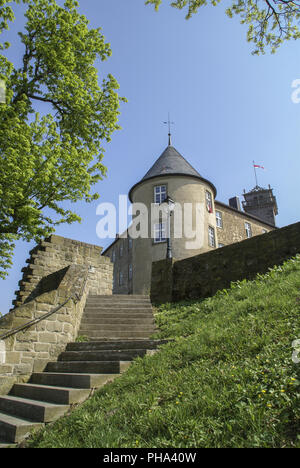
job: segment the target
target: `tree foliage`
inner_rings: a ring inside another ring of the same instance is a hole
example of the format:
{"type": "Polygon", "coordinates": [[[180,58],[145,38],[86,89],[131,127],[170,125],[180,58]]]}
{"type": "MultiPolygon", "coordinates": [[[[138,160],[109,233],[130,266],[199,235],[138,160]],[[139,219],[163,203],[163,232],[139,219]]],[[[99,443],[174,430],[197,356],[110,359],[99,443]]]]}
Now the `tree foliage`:
{"type": "MultiPolygon", "coordinates": [[[[105,175],[106,169],[102,162],[103,154],[102,141],[109,141],[113,131],[119,128],[117,124],[121,99],[117,93],[118,83],[112,75],[103,78],[100,85],[95,64],[96,59],[105,60],[111,55],[110,45],[106,43],[100,28],[90,30],[87,18],[78,12],[77,0],[66,0],[61,7],[53,0],[21,0],[26,6],[26,23],[24,31],[18,33],[24,51],[20,67],[16,67],[4,55],[0,55],[0,79],[6,84],[6,103],[0,105],[0,276],[5,277],[5,270],[11,261],[14,239],[38,240],[52,233],[57,225],[64,222],[71,223],[80,219],[74,212],[63,207],[63,201],[75,202],[79,200],[90,202],[98,197],[97,193],[91,194],[91,188],[105,175]],[[38,113],[36,109],[37,102],[43,110],[38,113]]],[[[20,0],[0,0],[0,34],[8,28],[9,22],[14,20],[12,4],[20,3],[20,0]]],[[[0,48],[5,51],[11,44],[2,41],[0,48]]]]}
{"type": "MultiPolygon", "coordinates": [[[[300,38],[300,32],[298,26],[300,15],[300,2],[296,0],[234,0],[230,7],[226,9],[226,14],[231,18],[235,15],[241,16],[241,23],[248,25],[247,40],[254,44],[253,54],[264,53],[266,49],[271,49],[272,54],[285,40],[296,39],[300,38]]],[[[174,0],[170,3],[172,7],[187,10],[186,18],[189,19],[193,14],[197,13],[199,8],[210,3],[215,6],[222,0],[182,0],[174,0]]],[[[154,4],[156,9],[158,9],[163,0],[146,0],[146,4],[154,4]]]]}

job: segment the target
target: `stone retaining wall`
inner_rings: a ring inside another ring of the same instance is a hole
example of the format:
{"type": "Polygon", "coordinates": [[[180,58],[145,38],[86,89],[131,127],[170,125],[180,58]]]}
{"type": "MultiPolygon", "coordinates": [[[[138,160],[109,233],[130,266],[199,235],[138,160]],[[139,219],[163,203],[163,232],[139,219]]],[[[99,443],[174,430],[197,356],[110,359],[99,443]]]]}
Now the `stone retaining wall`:
{"type": "Polygon", "coordinates": [[[289,258],[300,252],[300,222],[295,224],[218,249],[179,261],[162,260],[152,264],[151,300],[156,303],[171,302],[194,298],[202,298],[214,295],[217,290],[229,287],[231,282],[245,279],[253,279],[257,273],[265,273],[269,268],[282,263],[289,258]]]}

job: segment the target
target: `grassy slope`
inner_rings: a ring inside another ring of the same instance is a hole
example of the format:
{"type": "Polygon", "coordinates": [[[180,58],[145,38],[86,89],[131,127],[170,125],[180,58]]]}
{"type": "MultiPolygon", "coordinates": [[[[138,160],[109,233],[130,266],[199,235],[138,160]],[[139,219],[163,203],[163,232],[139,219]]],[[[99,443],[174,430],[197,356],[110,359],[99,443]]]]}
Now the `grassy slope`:
{"type": "Polygon", "coordinates": [[[156,310],[156,319],[161,330],[158,337],[172,337],[176,340],[164,346],[156,355],[136,360],[129,370],[114,382],[97,391],[93,397],[66,417],[37,434],[28,445],[34,447],[179,447],[299,447],[299,396],[299,365],[292,362],[292,341],[300,337],[299,321],[300,297],[300,255],[263,276],[259,275],[254,281],[235,283],[230,290],[220,292],[215,296],[206,300],[163,305],[156,310]]]}

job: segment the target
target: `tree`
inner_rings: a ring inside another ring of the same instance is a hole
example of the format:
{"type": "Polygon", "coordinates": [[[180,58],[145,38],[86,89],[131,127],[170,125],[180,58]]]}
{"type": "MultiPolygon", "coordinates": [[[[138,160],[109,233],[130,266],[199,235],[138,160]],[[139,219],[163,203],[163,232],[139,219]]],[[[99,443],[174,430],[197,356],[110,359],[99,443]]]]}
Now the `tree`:
{"type": "MultiPolygon", "coordinates": [[[[97,70],[94,65],[96,59],[105,60],[111,55],[110,45],[106,43],[100,28],[89,30],[87,18],[77,12],[77,0],[65,0],[64,6],[59,6],[55,0],[21,0],[27,6],[25,31],[18,34],[24,51],[20,68],[16,68],[4,55],[0,55],[0,77],[6,88],[6,104],[0,104],[0,277],[4,278],[11,261],[15,239],[39,241],[54,231],[59,223],[70,223],[81,220],[74,212],[63,207],[62,201],[75,202],[79,200],[90,202],[98,198],[98,193],[91,194],[91,189],[107,172],[102,162],[103,154],[102,141],[109,141],[113,131],[119,129],[118,120],[120,101],[126,101],[117,95],[118,83],[110,74],[99,85],[97,70]],[[38,102],[45,106],[45,111],[40,115],[35,108],[38,102]]],[[[8,26],[8,22],[15,18],[10,3],[21,3],[19,0],[0,0],[0,35],[8,26]]],[[[0,44],[2,51],[11,45],[6,42],[0,44]]]]}
{"type": "MultiPolygon", "coordinates": [[[[254,43],[254,47],[253,54],[265,53],[266,48],[270,48],[272,53],[286,40],[297,39],[300,37],[300,32],[297,23],[300,18],[300,2],[296,0],[233,0],[232,5],[226,9],[226,14],[231,18],[235,15],[241,16],[241,24],[248,24],[247,41],[254,43]]],[[[180,9],[188,8],[186,18],[189,19],[193,14],[197,13],[200,7],[207,4],[207,0],[173,0],[170,6],[180,9]]],[[[146,0],[146,4],[154,4],[156,9],[158,9],[163,0],[146,0]]],[[[215,6],[222,0],[210,0],[211,4],[215,6]]]]}

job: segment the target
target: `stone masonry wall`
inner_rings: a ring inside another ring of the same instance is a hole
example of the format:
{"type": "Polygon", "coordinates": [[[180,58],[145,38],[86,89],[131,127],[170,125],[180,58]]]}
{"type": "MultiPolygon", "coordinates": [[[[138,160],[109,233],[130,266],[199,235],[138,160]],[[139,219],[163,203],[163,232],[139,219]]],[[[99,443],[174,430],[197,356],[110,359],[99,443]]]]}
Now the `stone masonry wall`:
{"type": "Polygon", "coordinates": [[[46,239],[30,251],[30,258],[25,262],[29,265],[22,269],[23,277],[19,284],[20,288],[16,293],[16,298],[13,302],[13,306],[19,306],[31,300],[38,294],[41,280],[46,276],[72,264],[83,265],[89,265],[91,269],[89,277],[89,286],[91,294],[103,294],[108,295],[112,294],[112,266],[109,258],[101,255],[102,247],[97,246],[62,237],[57,235],[53,235],[46,239]]]}
{"type": "Polygon", "coordinates": [[[232,281],[254,278],[257,273],[266,273],[270,267],[279,264],[300,252],[300,222],[295,224],[258,236],[209,252],[178,261],[174,261],[171,265],[165,260],[153,263],[152,268],[152,274],[151,297],[152,301],[157,303],[177,301],[186,299],[207,297],[215,294],[217,290],[229,287],[232,281]]]}
{"type": "Polygon", "coordinates": [[[100,256],[101,248],[56,236],[51,237],[32,250],[29,265],[24,273],[21,293],[18,297],[16,307],[0,319],[0,394],[7,393],[15,382],[27,382],[32,372],[39,372],[43,371],[48,362],[57,360],[58,355],[64,350],[68,342],[75,341],[77,336],[86,300],[88,294],[112,294],[112,286],[113,266],[109,258],[100,256]],[[54,309],[55,313],[23,330],[1,340],[1,336],[13,329],[20,327],[35,319],[42,317],[54,309]],[[62,306],[56,311],[57,307],[62,306]]]}
{"type": "Polygon", "coordinates": [[[268,232],[274,230],[275,228],[268,225],[262,221],[253,217],[249,216],[245,212],[234,209],[219,202],[215,202],[215,209],[221,213],[223,223],[222,227],[217,227],[217,237],[218,243],[222,243],[226,246],[232,244],[236,242],[240,242],[248,238],[247,237],[245,227],[245,222],[249,223],[251,227],[253,237],[258,235],[262,235],[264,232],[268,232]]]}

